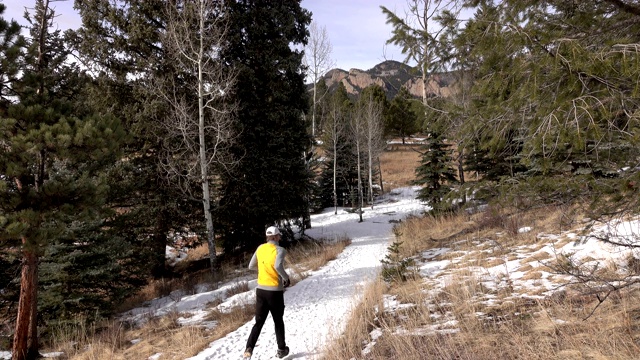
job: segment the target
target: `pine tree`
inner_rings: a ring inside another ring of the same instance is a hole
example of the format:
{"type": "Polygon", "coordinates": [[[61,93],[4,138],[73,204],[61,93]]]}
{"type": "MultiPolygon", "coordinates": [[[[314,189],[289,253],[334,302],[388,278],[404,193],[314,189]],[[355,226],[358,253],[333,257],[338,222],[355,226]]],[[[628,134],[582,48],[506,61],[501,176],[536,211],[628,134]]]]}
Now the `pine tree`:
{"type": "Polygon", "coordinates": [[[437,211],[446,209],[443,199],[451,190],[450,186],[456,183],[455,171],[451,164],[452,163],[450,146],[445,143],[443,136],[436,131],[432,131],[426,141],[421,157],[420,165],[415,169],[416,177],[415,184],[423,186],[418,193],[417,198],[429,204],[433,209],[437,211]]]}
{"type": "Polygon", "coordinates": [[[381,5],[381,10],[387,19],[386,23],[392,26],[392,36],[387,42],[401,47],[405,58],[404,63],[414,61],[421,75],[422,85],[422,102],[425,110],[429,107],[428,86],[428,79],[432,73],[443,66],[439,48],[441,45],[438,38],[441,31],[437,23],[442,14],[456,12],[458,7],[458,1],[448,0],[407,0],[408,8],[405,12],[406,17],[402,18],[387,8],[381,5]]]}
{"type": "MultiPolygon", "coordinates": [[[[0,4],[0,120],[0,124],[4,124],[8,109],[12,104],[15,93],[12,87],[20,70],[20,66],[25,49],[25,38],[20,35],[21,27],[15,20],[4,20],[3,15],[6,8],[5,4],[0,4]]],[[[7,241],[0,235],[0,289],[0,317],[7,319],[12,318],[15,305],[18,301],[19,289],[15,283],[16,274],[19,274],[21,257],[17,245],[7,241]]],[[[2,234],[8,220],[4,212],[4,207],[0,204],[0,234],[2,234]]],[[[8,184],[4,178],[0,176],[0,194],[5,194],[8,184]]],[[[4,153],[7,149],[4,144],[0,144],[0,153],[4,153]]],[[[8,200],[4,196],[0,195],[0,201],[8,200]]],[[[4,134],[0,132],[0,139],[4,138],[4,134]]]]}
{"type": "Polygon", "coordinates": [[[391,100],[387,114],[386,133],[396,136],[398,136],[402,139],[402,143],[405,144],[405,139],[419,130],[417,114],[412,110],[412,96],[409,92],[406,87],[402,87],[395,97],[391,100]]]}
{"type": "Polygon", "coordinates": [[[384,89],[380,85],[376,84],[372,84],[363,89],[358,99],[366,99],[370,100],[374,102],[380,106],[383,114],[388,111],[389,103],[384,89]]]}
{"type": "Polygon", "coordinates": [[[636,155],[629,130],[633,127],[635,117],[631,115],[638,108],[637,89],[632,80],[640,70],[635,61],[626,55],[638,38],[630,35],[637,31],[637,6],[623,6],[618,2],[589,2],[579,5],[575,2],[551,1],[544,4],[532,1],[508,2],[504,5],[482,4],[475,21],[470,21],[461,35],[467,42],[475,44],[468,57],[481,60],[473,91],[479,95],[471,112],[477,113],[476,124],[482,122],[486,138],[493,145],[500,146],[508,133],[518,133],[523,140],[520,159],[532,173],[550,175],[568,174],[572,171],[600,176],[625,166],[636,155]]]}
{"type": "Polygon", "coordinates": [[[238,119],[236,133],[240,135],[232,150],[235,156],[242,160],[222,178],[220,205],[216,214],[224,241],[225,253],[249,249],[264,241],[264,230],[267,225],[278,223],[286,226],[290,221],[301,221],[309,212],[307,197],[310,192],[312,175],[305,163],[305,153],[309,152],[311,140],[306,130],[304,115],[308,108],[307,94],[302,67],[302,51],[296,49],[296,45],[305,45],[308,36],[307,27],[310,21],[310,12],[301,8],[300,1],[241,0],[229,3],[231,29],[228,50],[224,53],[228,63],[238,69],[236,94],[239,104],[238,119]]]}
{"type": "MultiPolygon", "coordinates": [[[[493,163],[508,161],[515,169],[509,173],[518,177],[523,189],[540,200],[547,196],[533,191],[549,192],[549,199],[558,198],[559,191],[550,191],[544,184],[553,183],[552,177],[567,184],[568,193],[572,193],[586,182],[593,183],[583,196],[596,196],[599,192],[611,193],[612,188],[619,189],[607,198],[634,199],[638,197],[616,195],[627,192],[636,175],[636,171],[620,171],[634,168],[638,154],[638,89],[634,81],[640,73],[637,63],[638,21],[640,6],[620,1],[583,2],[549,1],[544,3],[533,1],[507,1],[502,3],[469,1],[470,5],[479,5],[473,20],[468,21],[455,44],[457,48],[465,51],[467,60],[474,65],[472,96],[462,137],[483,139],[477,148],[487,153],[493,163]]],[[[628,204],[616,204],[618,209],[635,207],[628,204]]],[[[604,212],[615,213],[619,211],[609,209],[604,212]]]]}
{"type": "Polygon", "coordinates": [[[113,206],[127,211],[119,211],[109,224],[138,248],[140,260],[148,265],[148,272],[156,278],[169,275],[165,265],[165,249],[168,243],[169,232],[175,230],[178,234],[184,228],[205,235],[201,202],[197,199],[186,197],[180,188],[169,182],[161,166],[162,142],[168,138],[160,125],[170,117],[168,103],[157,100],[157,90],[153,86],[162,80],[169,81],[180,79],[181,75],[161,44],[161,39],[166,30],[167,21],[164,1],[133,1],[125,3],[116,3],[106,0],[76,3],[84,24],[76,33],[75,46],[86,64],[96,70],[97,75],[90,99],[93,108],[113,114],[122,120],[127,132],[130,136],[123,146],[125,160],[117,163],[109,172],[110,182],[109,203],[113,206]]]}
{"type": "Polygon", "coordinates": [[[2,219],[0,230],[0,239],[21,253],[22,265],[19,300],[13,344],[12,358],[19,360],[36,357],[38,353],[38,273],[39,261],[51,245],[74,234],[76,228],[100,219],[106,185],[100,175],[100,169],[114,161],[120,139],[124,134],[117,120],[108,116],[100,116],[88,113],[74,101],[79,96],[83,78],[77,65],[69,62],[69,51],[64,45],[59,31],[50,32],[53,14],[46,1],[37,1],[33,16],[27,18],[31,25],[30,39],[21,70],[23,76],[10,84],[18,100],[8,107],[6,116],[0,120],[0,142],[4,148],[0,155],[0,174],[3,174],[0,189],[2,219]]]}
{"type": "Polygon", "coordinates": [[[487,148],[487,142],[477,140],[470,142],[467,146],[469,153],[465,162],[466,171],[472,171],[482,176],[482,180],[493,181],[498,181],[504,178],[511,178],[526,171],[526,167],[522,165],[519,158],[522,148],[521,142],[517,135],[510,132],[500,147],[487,148]]]}
{"type": "Polygon", "coordinates": [[[23,54],[25,43],[24,37],[20,35],[21,29],[20,25],[13,19],[9,21],[5,20],[2,15],[6,9],[6,5],[0,3],[0,54],[2,55],[0,58],[0,116],[6,116],[7,108],[11,102],[9,96],[16,95],[10,85],[14,82],[20,70],[21,57],[23,54]]]}

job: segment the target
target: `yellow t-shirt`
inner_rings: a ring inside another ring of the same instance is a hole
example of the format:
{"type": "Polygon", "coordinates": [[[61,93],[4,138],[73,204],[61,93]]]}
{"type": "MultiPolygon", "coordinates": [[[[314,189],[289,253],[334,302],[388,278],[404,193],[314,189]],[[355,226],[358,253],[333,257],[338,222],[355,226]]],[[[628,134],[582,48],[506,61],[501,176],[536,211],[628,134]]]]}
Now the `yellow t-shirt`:
{"type": "Polygon", "coordinates": [[[266,290],[283,290],[282,282],[281,279],[288,279],[289,277],[284,268],[284,261],[286,250],[278,245],[276,241],[270,241],[261,245],[260,245],[254,254],[249,264],[249,268],[253,268],[257,267],[258,271],[257,287],[266,290]]]}
{"type": "Polygon", "coordinates": [[[265,286],[279,286],[279,281],[278,274],[275,268],[275,264],[277,255],[277,250],[276,245],[267,243],[260,246],[256,251],[258,271],[258,284],[265,286]]]}

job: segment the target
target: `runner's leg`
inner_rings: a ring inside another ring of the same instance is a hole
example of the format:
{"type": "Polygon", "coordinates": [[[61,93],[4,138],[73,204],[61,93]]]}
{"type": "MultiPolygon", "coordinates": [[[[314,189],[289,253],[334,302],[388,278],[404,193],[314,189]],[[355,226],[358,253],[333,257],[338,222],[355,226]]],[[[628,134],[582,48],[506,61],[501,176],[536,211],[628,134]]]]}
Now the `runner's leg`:
{"type": "Polygon", "coordinates": [[[270,303],[271,313],[273,318],[275,329],[276,338],[279,349],[283,349],[286,347],[285,336],[285,327],[283,319],[284,309],[285,309],[283,291],[274,291],[272,298],[271,296],[272,302],[270,303]]]}
{"type": "Polygon", "coordinates": [[[266,319],[269,312],[269,300],[265,293],[270,293],[270,291],[266,291],[261,289],[256,289],[256,296],[255,319],[255,323],[248,338],[246,347],[252,349],[254,348],[266,319]]]}

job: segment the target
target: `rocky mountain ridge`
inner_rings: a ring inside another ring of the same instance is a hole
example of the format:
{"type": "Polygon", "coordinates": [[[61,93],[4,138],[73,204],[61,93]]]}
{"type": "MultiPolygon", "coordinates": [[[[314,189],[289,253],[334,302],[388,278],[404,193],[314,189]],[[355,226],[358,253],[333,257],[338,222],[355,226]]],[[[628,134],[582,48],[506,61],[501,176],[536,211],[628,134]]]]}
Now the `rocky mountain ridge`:
{"type": "MultiPolygon", "coordinates": [[[[332,91],[337,87],[339,83],[343,83],[347,91],[350,96],[357,97],[365,87],[375,84],[380,85],[386,92],[387,98],[392,99],[401,87],[406,87],[412,95],[418,98],[422,98],[422,81],[420,72],[415,68],[397,61],[387,60],[366,71],[354,68],[347,71],[338,68],[328,71],[323,77],[328,88],[332,91]]],[[[452,94],[455,77],[452,73],[437,73],[431,75],[428,84],[427,93],[431,96],[448,97],[452,94]]]]}

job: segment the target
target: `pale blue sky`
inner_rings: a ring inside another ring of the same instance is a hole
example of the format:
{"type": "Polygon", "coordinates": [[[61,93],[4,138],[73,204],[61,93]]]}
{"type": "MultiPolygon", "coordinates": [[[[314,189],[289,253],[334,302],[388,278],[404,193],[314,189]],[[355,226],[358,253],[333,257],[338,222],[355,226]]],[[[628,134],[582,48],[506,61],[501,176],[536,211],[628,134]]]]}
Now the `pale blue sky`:
{"type": "MultiPolygon", "coordinates": [[[[405,58],[398,48],[391,45],[385,45],[385,41],[390,37],[391,27],[385,24],[385,17],[380,9],[382,5],[399,14],[403,14],[406,7],[406,0],[302,0],[302,6],[312,12],[314,21],[320,26],[326,27],[333,49],[332,57],[337,67],[346,70],[353,68],[367,70],[386,59],[401,61],[405,58]]],[[[58,26],[62,29],[79,27],[80,21],[79,17],[73,8],[73,0],[51,2],[51,7],[56,10],[58,26]]],[[[13,18],[23,23],[24,7],[33,7],[34,0],[1,0],[7,7],[4,18],[13,18]]]]}
{"type": "Polygon", "coordinates": [[[367,70],[386,59],[390,60],[403,61],[404,57],[398,48],[392,45],[385,45],[386,40],[391,36],[392,26],[385,24],[386,18],[382,13],[380,6],[385,6],[390,10],[403,17],[404,11],[407,6],[406,0],[302,0],[302,6],[312,12],[312,18],[318,25],[326,28],[333,47],[333,58],[336,63],[336,67],[346,70],[353,68],[367,70]]]}

